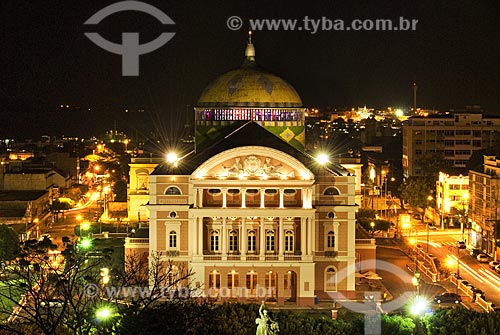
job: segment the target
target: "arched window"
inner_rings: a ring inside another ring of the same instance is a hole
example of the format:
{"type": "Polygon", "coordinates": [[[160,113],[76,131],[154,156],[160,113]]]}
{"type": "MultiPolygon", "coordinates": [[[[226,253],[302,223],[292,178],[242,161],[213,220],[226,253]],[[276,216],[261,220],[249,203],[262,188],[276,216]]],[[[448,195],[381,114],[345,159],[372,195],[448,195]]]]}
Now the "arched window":
{"type": "Polygon", "coordinates": [[[337,273],[335,268],[330,266],[331,267],[326,268],[325,271],[325,291],[336,291],[337,289],[336,282],[337,284],[337,273]]]}
{"type": "Polygon", "coordinates": [[[177,233],[174,231],[170,231],[169,236],[169,248],[173,248],[173,249],[177,248],[177,233]]]}
{"type": "Polygon", "coordinates": [[[330,249],[334,249],[335,247],[335,235],[334,231],[329,231],[327,234],[327,248],[330,249]]]}
{"type": "Polygon", "coordinates": [[[165,192],[165,195],[181,195],[181,191],[178,187],[174,186],[171,186],[167,188],[165,192]]]}
{"type": "Polygon", "coordinates": [[[238,250],[238,231],[236,230],[231,230],[229,233],[229,251],[232,252],[237,252],[238,250]]]}
{"type": "Polygon", "coordinates": [[[172,264],[170,264],[167,269],[167,275],[168,285],[173,287],[177,287],[180,283],[179,276],[179,270],[177,266],[172,264]]]}
{"type": "Polygon", "coordinates": [[[267,299],[273,299],[276,297],[277,287],[277,273],[272,271],[270,271],[266,273],[265,278],[265,284],[266,292],[271,295],[267,297],[269,298],[267,299]]]}
{"type": "Polygon", "coordinates": [[[265,195],[269,196],[273,196],[279,192],[275,189],[266,189],[265,191],[265,195]]]}
{"type": "Polygon", "coordinates": [[[246,289],[247,287],[249,297],[254,298],[256,297],[258,285],[258,276],[256,272],[252,270],[246,274],[246,289]]]}
{"type": "Polygon", "coordinates": [[[340,190],[339,192],[338,188],[334,187],[329,187],[327,188],[326,188],[323,194],[326,195],[340,195],[340,190]]]}
{"type": "Polygon", "coordinates": [[[248,249],[248,252],[255,252],[256,250],[256,234],[255,230],[252,230],[248,232],[248,241],[247,245],[248,249]]]}
{"type": "Polygon", "coordinates": [[[284,196],[294,196],[296,194],[296,190],[294,189],[284,189],[283,194],[284,192],[284,196]]]}
{"type": "Polygon", "coordinates": [[[215,196],[219,195],[221,194],[221,190],[219,189],[209,189],[208,192],[210,195],[215,196]]]}
{"type": "Polygon", "coordinates": [[[233,288],[239,288],[240,286],[239,280],[240,278],[239,273],[233,270],[229,273],[228,274],[227,280],[229,297],[237,297],[239,292],[239,290],[237,289],[233,290],[233,288]]]}
{"type": "Polygon", "coordinates": [[[212,230],[210,233],[210,250],[213,252],[218,252],[219,250],[219,231],[217,230],[212,230]]]}
{"type": "Polygon", "coordinates": [[[293,252],[294,248],[293,246],[294,238],[293,231],[289,230],[288,229],[285,233],[285,252],[293,252]]]}
{"type": "Polygon", "coordinates": [[[221,287],[221,274],[217,270],[213,270],[213,271],[209,273],[209,278],[208,283],[209,291],[208,289],[209,296],[213,297],[217,296],[221,287]]]}

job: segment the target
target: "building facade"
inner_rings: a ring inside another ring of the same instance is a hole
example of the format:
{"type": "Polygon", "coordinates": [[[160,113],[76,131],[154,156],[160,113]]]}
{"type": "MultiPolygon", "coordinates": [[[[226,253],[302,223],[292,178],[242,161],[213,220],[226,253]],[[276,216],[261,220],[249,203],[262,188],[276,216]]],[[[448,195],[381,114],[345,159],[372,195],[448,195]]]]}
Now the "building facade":
{"type": "MultiPolygon", "coordinates": [[[[191,268],[194,276],[189,280],[202,294],[219,300],[266,301],[280,304],[311,305],[318,299],[331,300],[355,295],[355,271],[375,270],[375,244],[372,238],[356,240],[356,189],[360,187],[360,176],[354,171],[332,162],[319,162],[303,150],[302,139],[304,120],[300,99],[293,88],[279,77],[273,76],[271,81],[267,80],[269,74],[259,69],[255,63],[255,50],[249,40],[243,71],[235,70],[221,76],[208,86],[211,110],[224,109],[224,120],[218,119],[208,110],[206,89],[195,111],[197,116],[196,149],[179,160],[160,163],[149,176],[149,239],[128,239],[126,244],[127,252],[161,252],[164,260],[174,260],[180,268],[191,268]],[[288,95],[296,111],[272,112],[274,108],[287,104],[288,95]],[[267,115],[268,111],[276,128],[253,115],[267,115]],[[242,120],[238,116],[242,105],[253,107],[242,120]],[[201,114],[210,116],[210,120],[200,120],[201,114]],[[289,121],[290,113],[295,113],[296,120],[289,121]],[[214,128],[213,132],[207,130],[207,121],[214,128]]],[[[359,166],[355,164],[351,168],[359,170],[359,166]]]]}
{"type": "Polygon", "coordinates": [[[447,166],[465,169],[467,163],[474,151],[500,146],[500,117],[492,116],[488,117],[480,113],[472,112],[457,112],[452,114],[438,115],[423,117],[412,117],[403,124],[403,172],[406,177],[423,175],[425,171],[426,157],[437,157],[443,160],[447,166]]]}
{"type": "Polygon", "coordinates": [[[469,234],[473,247],[480,249],[491,256],[496,260],[500,259],[497,245],[499,241],[500,225],[499,226],[500,214],[498,207],[500,203],[500,160],[493,156],[484,156],[484,165],[481,171],[469,170],[469,190],[470,196],[469,215],[471,222],[469,234]]]}

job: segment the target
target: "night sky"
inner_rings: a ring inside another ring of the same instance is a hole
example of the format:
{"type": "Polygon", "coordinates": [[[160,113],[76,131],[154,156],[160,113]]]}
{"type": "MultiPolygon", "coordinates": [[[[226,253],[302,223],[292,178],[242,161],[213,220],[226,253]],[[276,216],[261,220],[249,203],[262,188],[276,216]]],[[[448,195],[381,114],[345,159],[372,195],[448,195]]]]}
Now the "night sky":
{"type": "Polygon", "coordinates": [[[2,0],[0,4],[0,137],[33,138],[43,134],[96,135],[116,125],[118,130],[147,134],[156,131],[178,132],[192,116],[192,108],[205,86],[220,74],[237,67],[242,63],[247,35],[248,23],[238,32],[227,29],[226,20],[235,14],[247,21],[251,18],[286,18],[302,20],[303,16],[346,20],[386,18],[397,20],[400,16],[419,20],[416,31],[381,32],[367,31],[354,32],[318,31],[315,35],[305,31],[255,31],[254,36],[258,65],[288,80],[297,89],[306,107],[393,106],[407,108],[412,104],[412,82],[418,82],[418,107],[439,109],[462,108],[466,105],[480,104],[490,113],[498,113],[500,109],[500,31],[496,1],[378,1],[169,1],[145,0],[150,4],[162,10],[176,23],[172,26],[164,26],[148,14],[130,11],[113,14],[94,27],[84,26],[84,22],[101,8],[118,1],[2,0]],[[162,32],[169,31],[177,33],[172,40],[156,51],[140,57],[140,77],[121,77],[121,56],[102,50],[83,35],[89,31],[98,32],[106,39],[120,43],[122,31],[140,32],[141,44],[154,39],[162,32]],[[71,105],[70,109],[59,109],[60,104],[71,105]]]}

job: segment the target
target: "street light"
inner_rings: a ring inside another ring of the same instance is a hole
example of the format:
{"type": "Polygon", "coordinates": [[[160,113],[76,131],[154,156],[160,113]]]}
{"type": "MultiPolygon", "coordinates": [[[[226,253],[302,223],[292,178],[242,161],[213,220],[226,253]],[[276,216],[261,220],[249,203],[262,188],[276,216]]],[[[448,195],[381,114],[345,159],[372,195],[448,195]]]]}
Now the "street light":
{"type": "MultiPolygon", "coordinates": [[[[456,274],[458,280],[460,277],[460,270],[459,266],[460,256],[460,248],[457,246],[449,246],[448,249],[452,254],[452,256],[454,252],[456,249],[456,274]]],[[[450,266],[452,266],[455,261],[451,255],[448,259],[447,264],[450,266]]],[[[457,295],[459,292],[458,284],[456,289],[457,291],[457,295]]]]}
{"type": "Polygon", "coordinates": [[[420,294],[420,279],[421,275],[417,268],[414,273],[414,277],[412,279],[413,284],[416,286],[416,291],[418,297],[420,294]]]}
{"type": "Polygon", "coordinates": [[[461,226],[462,242],[464,239],[464,224],[467,223],[468,219],[467,217],[468,215],[468,203],[469,193],[467,192],[463,192],[462,195],[462,202],[463,216],[461,222],[461,226]],[[467,208],[465,207],[466,205],[467,203],[467,208]]]}

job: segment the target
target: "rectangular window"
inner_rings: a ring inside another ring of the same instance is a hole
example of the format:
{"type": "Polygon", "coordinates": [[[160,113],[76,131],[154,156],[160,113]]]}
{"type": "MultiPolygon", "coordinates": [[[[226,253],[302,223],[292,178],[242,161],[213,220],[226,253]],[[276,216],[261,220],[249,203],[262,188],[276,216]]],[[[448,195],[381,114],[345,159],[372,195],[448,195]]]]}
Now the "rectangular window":
{"type": "Polygon", "coordinates": [[[219,251],[219,236],[217,235],[211,235],[210,244],[210,250],[213,251],[219,251]]]}
{"type": "Polygon", "coordinates": [[[229,251],[234,252],[238,251],[238,235],[234,234],[231,234],[229,237],[229,251]]]}
{"type": "Polygon", "coordinates": [[[169,237],[169,247],[172,248],[177,248],[177,235],[171,233],[169,237]]]}
{"type": "Polygon", "coordinates": [[[275,238],[274,234],[268,234],[266,237],[266,251],[270,252],[274,252],[275,250],[275,238]]]}
{"type": "Polygon", "coordinates": [[[327,247],[333,249],[335,246],[335,235],[333,233],[329,233],[327,236],[327,247]]]}
{"type": "Polygon", "coordinates": [[[292,252],[293,250],[293,235],[289,234],[287,235],[285,235],[285,252],[292,252]]]}
{"type": "Polygon", "coordinates": [[[255,252],[256,248],[256,236],[255,234],[252,234],[248,235],[248,251],[251,252],[255,252]]]}

